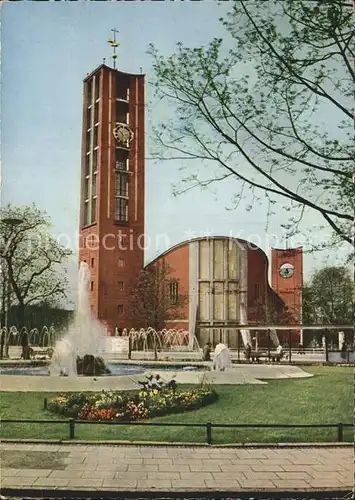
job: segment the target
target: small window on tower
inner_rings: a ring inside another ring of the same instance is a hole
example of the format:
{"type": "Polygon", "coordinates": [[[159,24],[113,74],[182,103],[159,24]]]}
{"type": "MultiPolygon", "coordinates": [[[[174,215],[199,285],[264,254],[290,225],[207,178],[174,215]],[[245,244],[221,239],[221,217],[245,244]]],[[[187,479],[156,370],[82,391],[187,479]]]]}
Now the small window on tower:
{"type": "Polygon", "coordinates": [[[129,83],[127,79],[120,75],[118,75],[116,81],[116,98],[119,99],[124,100],[128,100],[129,98],[129,91],[128,87],[129,83]]]}
{"type": "Polygon", "coordinates": [[[118,261],[118,266],[120,267],[124,267],[125,265],[125,260],[123,258],[119,258],[118,261]]]}
{"type": "Polygon", "coordinates": [[[91,268],[94,268],[94,258],[91,258],[91,268]]]}
{"type": "Polygon", "coordinates": [[[95,100],[99,99],[100,95],[100,76],[98,73],[95,77],[95,100]]]}
{"type": "Polygon", "coordinates": [[[116,170],[115,181],[115,190],[116,196],[120,196],[127,197],[128,195],[128,175],[127,173],[117,172],[116,170]]]}
{"type": "Polygon", "coordinates": [[[98,161],[98,151],[96,148],[93,152],[93,172],[96,172],[97,171],[98,161]]]}
{"type": "Polygon", "coordinates": [[[98,126],[97,124],[94,128],[94,137],[93,144],[94,148],[98,146],[98,126]]]}
{"type": "Polygon", "coordinates": [[[115,166],[116,170],[120,170],[127,171],[128,169],[128,152],[124,150],[117,148],[116,151],[116,162],[115,166]]]}
{"type": "Polygon", "coordinates": [[[115,219],[118,222],[127,222],[128,220],[128,200],[125,198],[116,198],[116,202],[115,219]]]}
{"type": "Polygon", "coordinates": [[[90,223],[89,216],[89,200],[86,200],[84,206],[84,220],[83,222],[84,226],[88,225],[90,223]]]}
{"type": "Polygon", "coordinates": [[[118,284],[118,288],[120,291],[124,290],[124,283],[123,281],[119,281],[118,284]]]}
{"type": "Polygon", "coordinates": [[[117,101],[116,104],[116,122],[121,123],[127,124],[128,120],[127,106],[126,104],[119,101],[117,101]]]}
{"type": "Polygon", "coordinates": [[[89,176],[90,174],[90,154],[86,154],[85,161],[85,176],[89,176]]]}
{"type": "Polygon", "coordinates": [[[98,123],[99,121],[99,102],[96,102],[94,108],[94,124],[98,123]]]}
{"type": "Polygon", "coordinates": [[[86,122],[86,129],[90,129],[91,127],[91,119],[92,115],[91,110],[92,112],[92,107],[88,107],[87,109],[86,122]]]}
{"type": "Polygon", "coordinates": [[[96,220],[96,197],[93,197],[91,201],[91,223],[94,223],[96,220]]]}
{"type": "Polygon", "coordinates": [[[92,187],[92,196],[96,196],[97,194],[97,173],[95,172],[94,176],[93,174],[92,187]]]}
{"type": "Polygon", "coordinates": [[[91,132],[89,129],[86,133],[86,151],[88,152],[91,148],[91,132]]]}
{"type": "Polygon", "coordinates": [[[118,304],[117,309],[118,314],[123,314],[124,310],[123,306],[122,304],[118,304]]]}
{"type": "Polygon", "coordinates": [[[93,91],[93,79],[91,79],[87,84],[87,99],[88,105],[90,105],[92,101],[93,91]]]}
{"type": "Polygon", "coordinates": [[[177,304],[178,300],[179,291],[178,290],[178,283],[177,281],[173,281],[169,283],[170,301],[173,304],[177,304]]]}
{"type": "Polygon", "coordinates": [[[85,183],[84,196],[85,200],[88,200],[89,198],[89,177],[86,177],[85,179],[85,183]]]}
{"type": "Polygon", "coordinates": [[[94,289],[94,283],[95,282],[91,281],[90,290],[93,291],[94,289]]]}

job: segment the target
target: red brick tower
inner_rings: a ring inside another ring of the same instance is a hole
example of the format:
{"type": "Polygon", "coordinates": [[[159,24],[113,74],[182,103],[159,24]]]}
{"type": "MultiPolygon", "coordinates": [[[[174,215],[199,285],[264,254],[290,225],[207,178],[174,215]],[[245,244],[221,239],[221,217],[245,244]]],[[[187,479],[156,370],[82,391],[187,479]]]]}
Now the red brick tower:
{"type": "MultiPolygon", "coordinates": [[[[285,303],[288,312],[291,316],[294,323],[302,323],[302,300],[303,278],[303,248],[299,247],[294,249],[272,249],[272,288],[281,298],[285,303]]],[[[296,340],[301,341],[301,336],[296,340]]]]}
{"type": "Polygon", "coordinates": [[[84,80],[80,218],[80,246],[79,259],[88,263],[91,269],[91,303],[94,316],[106,323],[110,331],[127,326],[127,291],[144,265],[144,234],[145,124],[144,93],[144,75],[129,74],[101,65],[84,80]]]}

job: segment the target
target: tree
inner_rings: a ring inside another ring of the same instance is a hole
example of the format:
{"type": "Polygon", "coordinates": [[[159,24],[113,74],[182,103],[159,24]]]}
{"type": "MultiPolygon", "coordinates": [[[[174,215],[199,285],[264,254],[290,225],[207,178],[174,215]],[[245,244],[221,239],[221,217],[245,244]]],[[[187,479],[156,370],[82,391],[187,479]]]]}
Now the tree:
{"type": "Polygon", "coordinates": [[[50,221],[47,215],[39,210],[35,205],[18,207],[9,205],[1,209],[0,231],[1,245],[1,257],[2,271],[7,278],[8,287],[5,292],[10,300],[9,307],[13,302],[17,303],[18,321],[19,326],[24,326],[25,307],[30,304],[39,304],[44,303],[54,305],[59,298],[66,297],[67,281],[63,267],[71,251],[60,245],[50,233],[50,221]]]}
{"type": "Polygon", "coordinates": [[[137,328],[145,328],[152,327],[157,331],[162,330],[167,322],[181,317],[181,308],[189,302],[187,296],[179,292],[179,280],[173,277],[173,269],[167,264],[163,262],[149,265],[141,271],[130,295],[130,299],[131,325],[137,328]]]}
{"type": "Polygon", "coordinates": [[[303,293],[303,323],[308,324],[326,323],[333,324],[353,324],[354,318],[354,302],[353,296],[354,284],[349,270],[345,267],[325,267],[315,272],[309,284],[305,286],[303,293]]]}
{"type": "Polygon", "coordinates": [[[186,48],[179,42],[176,54],[169,57],[161,56],[154,46],[150,46],[149,52],[153,58],[155,94],[172,112],[172,118],[156,126],[154,157],[160,160],[177,159],[185,161],[192,160],[192,173],[185,178],[181,191],[218,182],[234,182],[236,191],[234,203],[239,202],[249,187],[255,200],[264,194],[269,203],[270,214],[277,200],[284,199],[291,218],[283,225],[290,235],[295,233],[305,213],[310,210],[319,214],[325,226],[332,228],[335,244],[346,242],[353,245],[352,224],[354,206],[355,184],[351,182],[354,170],[353,113],[354,58],[352,6],[350,1],[276,0],[272,2],[261,2],[257,0],[240,0],[232,3],[230,12],[221,20],[226,30],[226,42],[216,38],[206,47],[186,48]],[[213,166],[214,175],[208,175],[210,162],[213,166]]]}
{"type": "Polygon", "coordinates": [[[294,317],[292,313],[286,306],[280,298],[280,303],[271,303],[265,306],[264,306],[263,310],[264,320],[266,324],[277,324],[282,325],[293,324],[298,321],[294,317]]]}

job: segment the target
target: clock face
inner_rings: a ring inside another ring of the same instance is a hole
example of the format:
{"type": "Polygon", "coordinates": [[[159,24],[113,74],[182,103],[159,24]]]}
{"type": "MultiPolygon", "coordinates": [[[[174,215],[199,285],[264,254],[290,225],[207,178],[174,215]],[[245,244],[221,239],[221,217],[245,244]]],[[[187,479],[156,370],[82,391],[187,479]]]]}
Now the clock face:
{"type": "Polygon", "coordinates": [[[285,263],[281,265],[279,271],[281,277],[285,278],[289,278],[293,276],[294,272],[294,267],[292,264],[288,263],[285,263]]]}
{"type": "Polygon", "coordinates": [[[125,143],[130,142],[133,140],[133,133],[129,128],[127,125],[121,124],[116,124],[116,126],[113,131],[113,134],[117,142],[121,143],[125,143]]]}

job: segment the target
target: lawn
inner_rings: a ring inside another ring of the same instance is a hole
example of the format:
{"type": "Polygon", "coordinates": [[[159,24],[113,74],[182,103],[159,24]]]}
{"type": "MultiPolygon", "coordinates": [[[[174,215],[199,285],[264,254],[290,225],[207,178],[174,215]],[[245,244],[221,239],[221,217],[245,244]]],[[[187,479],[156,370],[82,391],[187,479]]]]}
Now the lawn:
{"type": "MultiPolygon", "coordinates": [[[[200,409],[182,414],[176,414],[155,418],[153,422],[205,423],[209,421],[213,423],[266,424],[325,424],[352,423],[354,402],[353,389],[353,368],[341,367],[319,367],[306,368],[315,377],[302,379],[269,380],[267,385],[216,386],[219,397],[217,402],[200,409]]],[[[117,426],[110,425],[76,424],[75,437],[82,440],[114,440],[164,442],[206,442],[206,428],[151,427],[123,425],[117,426]]],[[[270,443],[275,442],[322,442],[337,441],[337,429],[217,429],[212,431],[213,444],[225,443],[256,442],[270,443]]],[[[2,392],[1,397],[1,418],[38,419],[60,420],[60,417],[43,409],[43,397],[51,398],[55,394],[45,393],[12,393],[2,392]]],[[[68,439],[68,424],[14,424],[2,423],[1,438],[68,439]]],[[[344,429],[344,441],[353,442],[353,429],[344,429]]]]}

